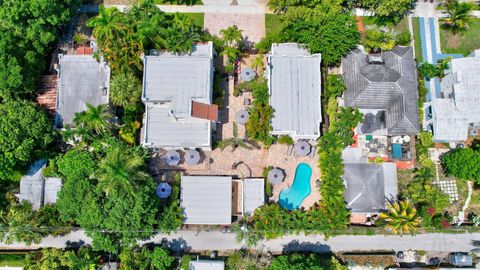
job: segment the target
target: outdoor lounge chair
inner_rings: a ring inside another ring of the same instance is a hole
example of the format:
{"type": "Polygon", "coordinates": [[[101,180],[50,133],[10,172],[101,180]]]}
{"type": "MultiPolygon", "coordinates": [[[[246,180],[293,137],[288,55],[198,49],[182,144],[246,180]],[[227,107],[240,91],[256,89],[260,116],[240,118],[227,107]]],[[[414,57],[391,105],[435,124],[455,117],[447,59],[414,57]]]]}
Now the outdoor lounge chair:
{"type": "Polygon", "coordinates": [[[292,145],[288,145],[287,152],[287,156],[291,156],[293,152],[294,146],[292,145]]]}

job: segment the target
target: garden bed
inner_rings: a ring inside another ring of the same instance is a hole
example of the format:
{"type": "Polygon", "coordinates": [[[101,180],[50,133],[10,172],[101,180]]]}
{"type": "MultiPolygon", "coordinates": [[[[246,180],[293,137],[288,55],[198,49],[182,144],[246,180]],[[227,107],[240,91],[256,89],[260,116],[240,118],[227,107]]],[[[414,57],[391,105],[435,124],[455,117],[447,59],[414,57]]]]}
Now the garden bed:
{"type": "MultiPolygon", "coordinates": [[[[457,53],[462,54],[466,56],[470,54],[474,50],[480,47],[480,18],[473,18],[470,24],[470,28],[465,31],[454,34],[451,30],[440,27],[440,39],[442,52],[447,53],[457,53]]],[[[440,25],[443,21],[439,21],[440,25]]]]}

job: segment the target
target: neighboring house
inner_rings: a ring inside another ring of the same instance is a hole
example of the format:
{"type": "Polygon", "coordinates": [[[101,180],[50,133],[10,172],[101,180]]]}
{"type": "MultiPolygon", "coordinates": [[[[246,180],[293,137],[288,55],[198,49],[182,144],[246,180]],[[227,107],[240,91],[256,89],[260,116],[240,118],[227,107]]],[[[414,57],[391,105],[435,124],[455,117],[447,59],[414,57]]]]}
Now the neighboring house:
{"type": "Polygon", "coordinates": [[[39,210],[43,206],[49,204],[55,204],[57,199],[57,195],[60,190],[62,186],[62,182],[60,178],[50,177],[45,177],[41,174],[46,165],[46,160],[40,160],[32,164],[27,174],[21,178],[20,183],[20,192],[14,195],[21,201],[28,201],[32,206],[32,210],[39,210]]]}
{"type": "Polygon", "coordinates": [[[201,260],[197,259],[199,260],[189,262],[189,270],[223,270],[225,269],[225,265],[224,261],[214,260],[201,260]]]}
{"type": "Polygon", "coordinates": [[[321,114],[321,54],[310,54],[304,46],[296,43],[284,43],[282,44],[272,44],[272,48],[268,58],[267,74],[270,99],[270,104],[274,110],[274,115],[271,121],[272,129],[272,135],[290,135],[294,140],[305,139],[310,139],[317,140],[320,136],[320,125],[322,121],[321,114]]]}
{"type": "Polygon", "coordinates": [[[394,163],[385,162],[381,164],[367,163],[367,159],[360,154],[356,148],[346,148],[341,155],[345,158],[344,163],[344,173],[343,178],[346,190],[345,195],[345,200],[347,203],[347,207],[352,213],[371,214],[375,214],[386,209],[387,200],[396,200],[398,194],[397,181],[397,174],[396,167],[394,163]]]}
{"type": "Polygon", "coordinates": [[[469,128],[471,132],[470,135],[476,136],[480,127],[480,50],[477,50],[468,57],[452,59],[449,64],[449,69],[445,70],[446,75],[441,82],[441,91],[442,98],[437,98],[432,101],[432,119],[430,123],[433,130],[433,136],[435,141],[444,142],[462,142],[466,140],[469,134],[469,128]]]}
{"type": "Polygon", "coordinates": [[[212,132],[218,119],[218,106],[212,103],[212,92],[214,72],[213,62],[214,50],[212,42],[202,44],[196,44],[190,54],[174,54],[167,52],[163,52],[158,55],[151,55],[143,57],[144,65],[144,71],[142,100],[145,105],[145,110],[141,140],[142,145],[151,148],[175,149],[180,148],[200,148],[206,150],[211,150],[212,144],[212,132]]]}
{"type": "Polygon", "coordinates": [[[232,180],[232,176],[181,176],[181,206],[185,217],[184,224],[193,224],[198,225],[202,224],[217,225],[226,225],[231,224],[233,215],[240,216],[247,214],[253,215],[253,211],[264,204],[265,197],[264,192],[264,179],[254,179],[232,180]]]}
{"type": "Polygon", "coordinates": [[[342,59],[343,75],[347,88],[344,92],[344,105],[358,108],[365,114],[364,124],[360,128],[363,134],[392,135],[404,135],[409,134],[416,135],[419,131],[418,100],[418,91],[417,70],[413,55],[413,49],[409,47],[402,47],[398,46],[389,51],[385,51],[378,55],[369,55],[360,49],[355,49],[342,59]]]}
{"type": "Polygon", "coordinates": [[[73,121],[75,113],[87,110],[86,104],[91,104],[95,106],[102,104],[108,104],[109,100],[110,68],[105,62],[99,62],[90,54],[74,54],[72,55],[59,55],[58,72],[58,91],[56,103],[56,108],[55,127],[60,128],[67,126],[73,126],[73,121]]]}

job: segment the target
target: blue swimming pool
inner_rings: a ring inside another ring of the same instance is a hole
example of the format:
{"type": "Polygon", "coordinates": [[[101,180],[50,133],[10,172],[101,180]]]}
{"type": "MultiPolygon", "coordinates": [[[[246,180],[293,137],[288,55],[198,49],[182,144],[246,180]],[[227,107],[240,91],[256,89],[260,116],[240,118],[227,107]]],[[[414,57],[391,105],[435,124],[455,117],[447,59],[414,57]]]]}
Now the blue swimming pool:
{"type": "Polygon", "coordinates": [[[296,169],[294,181],[292,185],[288,188],[283,189],[280,193],[279,198],[279,204],[283,207],[289,210],[297,209],[301,204],[306,197],[311,193],[310,180],[312,173],[312,169],[308,164],[304,163],[300,163],[296,169]]]}

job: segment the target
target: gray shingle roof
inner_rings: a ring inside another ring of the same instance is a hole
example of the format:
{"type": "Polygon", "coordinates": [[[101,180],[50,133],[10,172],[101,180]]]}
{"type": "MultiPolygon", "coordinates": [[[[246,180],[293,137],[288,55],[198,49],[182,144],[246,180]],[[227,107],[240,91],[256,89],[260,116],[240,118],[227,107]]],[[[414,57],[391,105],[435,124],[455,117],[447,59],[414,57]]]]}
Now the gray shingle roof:
{"type": "Polygon", "coordinates": [[[214,176],[182,176],[181,181],[181,205],[185,217],[184,224],[231,224],[232,214],[232,177],[214,176]]]}
{"type": "Polygon", "coordinates": [[[380,211],[386,209],[386,200],[395,199],[398,193],[397,186],[397,177],[396,168],[394,163],[384,163],[380,165],[365,163],[348,163],[344,165],[344,173],[343,177],[346,188],[345,199],[347,203],[347,207],[353,212],[362,213],[375,213],[380,211]]]}
{"type": "Polygon", "coordinates": [[[57,111],[56,120],[56,126],[61,127],[65,125],[73,125],[74,114],[85,110],[87,102],[95,106],[108,103],[109,86],[110,76],[110,69],[106,63],[100,63],[90,55],[59,55],[58,92],[56,110],[57,111]]]}
{"type": "Polygon", "coordinates": [[[355,49],[342,60],[343,75],[347,88],[344,93],[345,101],[345,105],[356,107],[363,109],[381,109],[386,110],[387,132],[392,135],[399,134],[417,134],[419,130],[418,109],[418,87],[416,67],[413,55],[413,51],[411,47],[400,47],[396,46],[393,50],[382,53],[383,64],[370,64],[367,60],[367,54],[363,51],[359,49],[355,49]]]}
{"type": "Polygon", "coordinates": [[[146,107],[146,111],[142,136],[142,144],[151,147],[198,147],[202,148],[210,147],[211,126],[210,121],[190,116],[192,100],[206,104],[212,104],[213,64],[213,44],[210,42],[206,44],[198,44],[194,46],[192,53],[180,55],[164,52],[157,56],[144,56],[144,71],[142,99],[146,107]]]}
{"type": "Polygon", "coordinates": [[[272,134],[277,135],[287,134],[291,136],[295,139],[316,139],[320,136],[321,110],[320,102],[321,90],[321,73],[320,69],[321,55],[317,54],[312,55],[303,47],[295,43],[287,43],[283,44],[272,44],[272,51],[268,58],[268,76],[270,95],[270,104],[275,111],[272,120],[272,125],[273,129],[272,134]]]}

